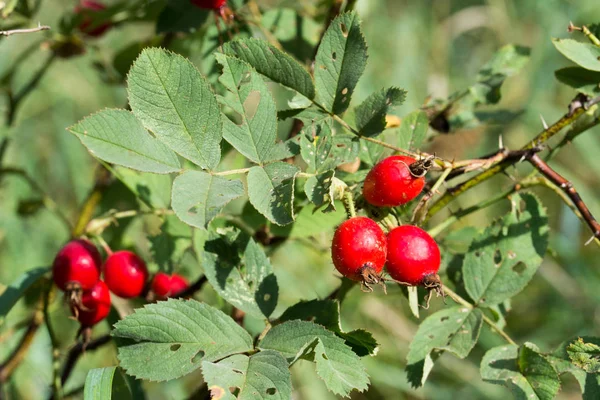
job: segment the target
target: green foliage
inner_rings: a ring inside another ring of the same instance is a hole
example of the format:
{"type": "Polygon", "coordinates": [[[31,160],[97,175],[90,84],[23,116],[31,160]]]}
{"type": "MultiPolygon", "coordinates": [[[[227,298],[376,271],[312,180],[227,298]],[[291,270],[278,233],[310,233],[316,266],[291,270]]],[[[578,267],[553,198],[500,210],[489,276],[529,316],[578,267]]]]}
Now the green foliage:
{"type": "Polygon", "coordinates": [[[48,273],[49,269],[50,268],[44,267],[30,270],[21,275],[17,279],[4,289],[0,296],[0,327],[3,325],[7,315],[20,298],[24,296],[27,291],[38,282],[43,279],[44,275],[48,273]]]}
{"type": "Polygon", "coordinates": [[[572,39],[553,39],[553,43],[557,50],[570,60],[587,70],[594,71],[600,71],[600,47],[587,43],[579,42],[572,39]]]}
{"type": "Polygon", "coordinates": [[[556,71],[555,74],[556,78],[561,82],[579,91],[580,92],[590,96],[596,96],[600,94],[600,72],[592,71],[579,67],[567,67],[556,71]]]}
{"type": "Polygon", "coordinates": [[[127,384],[126,379],[122,374],[118,367],[104,367],[90,370],[86,376],[84,392],[84,400],[100,400],[121,399],[126,400],[133,399],[131,391],[127,384]]]}
{"type": "Polygon", "coordinates": [[[391,108],[402,105],[406,97],[406,91],[398,88],[389,88],[373,93],[356,108],[356,123],[358,132],[364,136],[373,136],[378,134],[384,130],[386,125],[385,118],[391,108]]]}
{"type": "Polygon", "coordinates": [[[578,338],[578,340],[567,347],[567,352],[573,364],[588,373],[592,374],[600,372],[600,345],[593,343],[586,343],[582,338],[578,338]]]}
{"type": "Polygon", "coordinates": [[[279,225],[285,225],[293,222],[295,216],[293,203],[294,199],[294,184],[295,176],[299,171],[297,167],[283,162],[276,162],[263,167],[257,166],[250,169],[247,179],[249,200],[256,209],[271,221],[279,225]]]}
{"type": "Polygon", "coordinates": [[[402,148],[411,149],[421,148],[420,147],[426,136],[429,126],[429,121],[425,112],[418,110],[409,114],[402,119],[402,122],[398,130],[398,146],[402,148]]]}

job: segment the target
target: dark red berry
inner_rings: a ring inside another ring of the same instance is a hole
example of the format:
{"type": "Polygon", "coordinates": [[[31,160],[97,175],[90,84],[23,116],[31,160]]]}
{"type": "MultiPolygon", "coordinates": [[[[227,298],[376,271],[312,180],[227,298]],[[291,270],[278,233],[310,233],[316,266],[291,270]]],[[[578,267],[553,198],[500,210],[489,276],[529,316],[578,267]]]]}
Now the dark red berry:
{"type": "Polygon", "coordinates": [[[104,279],[109,289],[118,296],[124,298],[131,298],[139,296],[142,292],[148,278],[148,272],[144,261],[134,253],[129,251],[117,251],[109,256],[104,267],[104,279]]]}
{"type": "Polygon", "coordinates": [[[369,288],[369,284],[380,282],[380,275],[386,260],[387,243],[385,234],[379,226],[372,220],[366,217],[354,217],[342,223],[336,230],[332,243],[332,259],[337,270],[343,275],[352,280],[359,281],[365,284],[369,288]]]}
{"type": "Polygon", "coordinates": [[[374,166],[365,178],[363,189],[363,196],[369,204],[380,207],[395,207],[406,203],[417,197],[421,192],[425,184],[425,179],[423,176],[426,171],[411,171],[411,165],[415,164],[418,160],[407,156],[397,155],[386,158],[374,166]]]}
{"type": "Polygon", "coordinates": [[[100,278],[100,270],[102,262],[100,254],[95,246],[87,240],[75,240],[66,244],[58,253],[53,262],[53,279],[56,285],[62,290],[88,290],[92,288],[100,278]]]}
{"type": "Polygon", "coordinates": [[[152,290],[158,298],[166,298],[170,297],[175,296],[187,289],[189,285],[188,281],[180,275],[176,274],[168,275],[162,272],[156,274],[153,279],[152,284],[152,290]]]}
{"type": "Polygon", "coordinates": [[[227,1],[225,0],[191,0],[191,3],[197,7],[205,9],[218,10],[226,5],[227,1]]]}
{"type": "Polygon", "coordinates": [[[79,30],[89,36],[98,37],[104,34],[111,27],[111,23],[103,23],[99,25],[93,26],[93,18],[91,17],[94,13],[105,10],[106,6],[99,2],[91,0],[82,0],[75,8],[75,13],[83,16],[82,21],[78,27],[79,30]]]}
{"type": "Polygon", "coordinates": [[[107,317],[110,311],[111,303],[109,290],[106,284],[102,281],[98,281],[92,289],[84,291],[82,296],[81,305],[76,307],[76,317],[82,327],[90,327],[107,317]]]}
{"type": "Polygon", "coordinates": [[[437,273],[439,269],[441,259],[439,247],[433,238],[425,231],[415,226],[409,225],[405,225],[396,228],[389,232],[387,238],[388,244],[388,248],[386,269],[390,276],[395,280],[413,285],[422,285],[428,287],[437,287],[441,285],[437,273]]]}

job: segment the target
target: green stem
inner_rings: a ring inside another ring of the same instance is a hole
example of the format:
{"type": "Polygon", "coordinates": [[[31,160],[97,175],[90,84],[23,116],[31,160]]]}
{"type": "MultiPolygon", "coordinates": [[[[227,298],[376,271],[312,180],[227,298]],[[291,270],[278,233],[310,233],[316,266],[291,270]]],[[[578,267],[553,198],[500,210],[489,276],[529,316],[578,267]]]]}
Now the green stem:
{"type": "MultiPolygon", "coordinates": [[[[482,312],[484,322],[486,322],[490,327],[490,328],[496,332],[502,337],[510,344],[517,345],[517,344],[509,335],[496,325],[494,321],[489,318],[482,312]]],[[[473,309],[476,307],[464,299],[459,295],[444,285],[443,289],[446,294],[456,302],[461,305],[470,308],[468,309],[473,309]]]]}
{"type": "Polygon", "coordinates": [[[245,174],[249,172],[250,168],[240,168],[242,169],[237,169],[225,171],[211,173],[214,175],[219,176],[223,176],[239,174],[245,174]]]}
{"type": "Polygon", "coordinates": [[[49,282],[44,298],[44,305],[43,310],[44,318],[51,343],[52,349],[52,360],[53,378],[52,382],[54,398],[58,400],[63,398],[61,378],[60,367],[60,349],[56,334],[52,325],[49,313],[49,307],[53,294],[53,283],[49,282]]]}
{"type": "Polygon", "coordinates": [[[356,213],[355,206],[352,194],[350,191],[346,191],[342,200],[348,216],[348,218],[352,218],[356,217],[356,213]]]}
{"type": "Polygon", "coordinates": [[[582,26],[582,30],[586,37],[595,45],[599,47],[600,47],[600,40],[589,30],[587,26],[583,25],[585,26],[582,26]]]}

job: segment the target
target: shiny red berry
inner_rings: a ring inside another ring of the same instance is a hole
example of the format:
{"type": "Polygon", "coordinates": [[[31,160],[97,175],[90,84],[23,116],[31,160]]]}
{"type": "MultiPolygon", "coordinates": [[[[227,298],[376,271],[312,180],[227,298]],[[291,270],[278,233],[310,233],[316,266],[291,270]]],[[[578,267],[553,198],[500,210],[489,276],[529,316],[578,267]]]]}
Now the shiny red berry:
{"type": "Polygon", "coordinates": [[[82,21],[78,27],[79,30],[89,36],[98,37],[104,34],[107,30],[111,28],[111,23],[104,23],[94,26],[93,25],[93,18],[90,18],[92,14],[106,9],[105,5],[99,2],[91,0],[82,0],[75,8],[75,13],[83,15],[82,21]]]}
{"type": "Polygon", "coordinates": [[[227,1],[225,0],[191,0],[191,3],[197,7],[205,9],[218,10],[226,5],[227,1]]]}
{"type": "Polygon", "coordinates": [[[110,311],[111,303],[109,290],[106,284],[102,281],[98,281],[91,290],[84,291],[82,296],[81,305],[77,307],[75,314],[82,327],[90,327],[107,317],[110,311]]]}
{"type": "Polygon", "coordinates": [[[155,295],[159,298],[166,298],[175,296],[187,289],[189,285],[188,281],[180,275],[176,274],[168,275],[162,272],[156,274],[153,279],[151,288],[155,295]]]}
{"type": "Polygon", "coordinates": [[[388,157],[377,164],[371,169],[365,179],[363,189],[363,196],[369,204],[380,207],[395,207],[406,203],[417,197],[421,192],[425,184],[425,178],[422,176],[426,171],[421,170],[417,171],[411,171],[411,165],[415,164],[418,160],[407,156],[397,155],[388,157]]]}
{"type": "Polygon", "coordinates": [[[146,265],[142,259],[132,252],[128,251],[117,251],[110,255],[106,261],[104,268],[104,279],[110,291],[122,298],[131,298],[139,296],[142,292],[148,278],[148,273],[146,265]]]}
{"type": "Polygon", "coordinates": [[[102,262],[100,254],[97,249],[91,242],[82,239],[69,242],[59,251],[54,260],[52,269],[54,283],[62,290],[88,290],[92,288],[100,278],[100,270],[102,262]]]}
{"type": "Polygon", "coordinates": [[[380,274],[385,263],[387,247],[386,236],[380,227],[372,220],[366,217],[354,217],[342,223],[337,229],[334,235],[332,243],[332,256],[333,262],[337,270],[343,275],[352,280],[359,281],[366,284],[376,283],[380,282],[380,274]]]}
{"type": "Polygon", "coordinates": [[[405,225],[396,228],[389,232],[387,238],[388,244],[388,248],[386,269],[390,276],[395,280],[414,285],[422,285],[428,287],[437,287],[441,285],[437,273],[439,269],[441,259],[439,247],[433,238],[425,231],[415,226],[409,225],[405,225]]]}

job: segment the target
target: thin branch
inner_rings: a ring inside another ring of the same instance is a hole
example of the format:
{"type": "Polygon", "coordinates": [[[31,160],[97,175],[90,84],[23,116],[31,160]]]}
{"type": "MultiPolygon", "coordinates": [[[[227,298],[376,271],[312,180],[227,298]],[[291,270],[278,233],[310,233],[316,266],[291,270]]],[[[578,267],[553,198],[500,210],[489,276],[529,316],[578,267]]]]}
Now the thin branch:
{"type": "Polygon", "coordinates": [[[154,215],[159,216],[175,214],[173,210],[165,209],[153,209],[148,211],[138,210],[129,210],[117,212],[113,211],[109,213],[104,217],[100,217],[90,220],[85,229],[85,233],[96,235],[101,235],[103,231],[113,224],[118,225],[118,220],[121,219],[131,218],[143,215],[154,215]]]}
{"type": "Polygon", "coordinates": [[[111,174],[108,170],[100,166],[97,171],[95,183],[94,187],[88,196],[82,208],[76,223],[72,231],[72,237],[78,237],[85,233],[88,223],[92,220],[96,207],[100,202],[104,192],[106,191],[110,184],[111,174]]]}
{"type": "Polygon", "coordinates": [[[593,238],[600,239],[600,225],[594,217],[576,190],[572,183],[552,169],[551,167],[536,154],[533,154],[528,157],[528,161],[543,175],[559,188],[566,193],[576,207],[591,230],[593,234],[593,238]]]}
{"type": "Polygon", "coordinates": [[[202,276],[186,289],[178,294],[173,298],[183,298],[192,296],[192,295],[201,290],[204,285],[207,281],[208,280],[206,276],[202,276]]]}
{"type": "MultiPolygon", "coordinates": [[[[79,342],[73,347],[72,347],[68,354],[61,373],[60,382],[64,386],[75,366],[80,357],[84,352],[84,346],[83,342],[79,342]]],[[[85,351],[87,352],[95,350],[103,346],[108,343],[112,340],[111,336],[107,334],[91,341],[85,346],[85,351]]]]}
{"type": "Polygon", "coordinates": [[[52,355],[52,361],[53,379],[52,381],[53,395],[55,399],[59,400],[63,398],[62,386],[60,376],[60,362],[59,358],[60,354],[60,346],[57,337],[50,319],[49,308],[53,295],[53,283],[50,281],[47,286],[48,286],[44,295],[44,299],[43,314],[51,344],[52,355]]]}
{"type": "Polygon", "coordinates": [[[419,201],[413,212],[411,223],[420,223],[426,214],[427,206],[432,197],[435,195],[439,188],[447,178],[452,171],[451,167],[444,170],[444,171],[436,181],[436,183],[431,188],[419,201]]]}
{"type": "Polygon", "coordinates": [[[50,26],[42,25],[38,23],[38,25],[36,28],[18,29],[2,31],[0,31],[0,36],[10,36],[16,34],[23,34],[34,33],[51,29],[50,26]]]}

